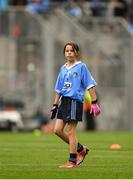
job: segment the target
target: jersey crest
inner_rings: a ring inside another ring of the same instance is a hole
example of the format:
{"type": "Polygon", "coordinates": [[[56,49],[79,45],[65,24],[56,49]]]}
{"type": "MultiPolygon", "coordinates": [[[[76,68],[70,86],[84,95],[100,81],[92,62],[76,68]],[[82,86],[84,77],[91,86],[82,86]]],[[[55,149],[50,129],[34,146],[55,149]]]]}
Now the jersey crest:
{"type": "Polygon", "coordinates": [[[76,72],[75,73],[74,71],[73,76],[75,79],[78,75],[78,73],[76,72]]]}

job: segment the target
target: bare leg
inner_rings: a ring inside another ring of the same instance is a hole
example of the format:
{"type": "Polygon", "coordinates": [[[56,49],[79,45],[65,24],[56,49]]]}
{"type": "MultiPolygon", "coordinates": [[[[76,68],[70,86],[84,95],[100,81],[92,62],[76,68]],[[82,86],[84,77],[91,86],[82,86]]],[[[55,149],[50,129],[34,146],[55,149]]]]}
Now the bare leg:
{"type": "Polygon", "coordinates": [[[70,153],[75,154],[77,153],[77,143],[76,130],[77,122],[71,122],[67,124],[67,130],[69,139],[70,149],[70,153]]]}
{"type": "Polygon", "coordinates": [[[64,129],[65,125],[63,121],[64,120],[58,119],[56,119],[56,121],[54,129],[54,133],[58,136],[64,141],[69,144],[69,138],[67,134],[67,133],[64,132],[64,129]]]}
{"type": "Polygon", "coordinates": [[[77,143],[76,130],[77,122],[72,121],[68,123],[67,122],[67,126],[66,128],[67,132],[64,132],[65,125],[66,125],[61,119],[57,119],[55,125],[54,130],[55,134],[59,136],[63,141],[69,144],[69,149],[70,155],[68,163],[62,166],[59,167],[67,167],[71,166],[72,167],[76,167],[77,159],[77,143]]]}
{"type": "Polygon", "coordinates": [[[59,119],[57,119],[55,125],[54,129],[54,133],[58,136],[65,142],[68,144],[70,144],[70,153],[77,153],[77,141],[76,132],[77,122],[73,122],[67,123],[67,132],[64,132],[64,128],[66,124],[64,124],[63,120],[59,119]]]}

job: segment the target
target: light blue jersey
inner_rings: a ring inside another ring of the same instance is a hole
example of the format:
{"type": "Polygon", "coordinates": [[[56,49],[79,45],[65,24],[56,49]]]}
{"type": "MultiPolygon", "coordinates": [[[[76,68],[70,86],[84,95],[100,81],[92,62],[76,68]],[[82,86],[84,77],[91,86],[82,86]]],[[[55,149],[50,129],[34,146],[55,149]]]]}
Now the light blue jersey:
{"type": "Polygon", "coordinates": [[[70,98],[78,100],[82,102],[83,102],[84,96],[84,94],[85,90],[90,88],[96,86],[96,83],[88,69],[86,65],[80,61],[77,61],[74,65],[69,68],[66,65],[66,64],[61,67],[56,83],[55,87],[55,91],[61,95],[62,96],[70,97],[70,98]]]}

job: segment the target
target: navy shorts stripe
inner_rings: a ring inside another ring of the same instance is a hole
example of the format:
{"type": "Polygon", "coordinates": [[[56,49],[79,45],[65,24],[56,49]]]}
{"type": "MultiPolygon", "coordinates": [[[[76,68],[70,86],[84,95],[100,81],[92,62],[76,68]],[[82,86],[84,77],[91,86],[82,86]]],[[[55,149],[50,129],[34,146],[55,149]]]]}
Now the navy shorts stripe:
{"type": "Polygon", "coordinates": [[[73,100],[71,102],[71,119],[76,119],[76,102],[77,101],[73,100]]]}

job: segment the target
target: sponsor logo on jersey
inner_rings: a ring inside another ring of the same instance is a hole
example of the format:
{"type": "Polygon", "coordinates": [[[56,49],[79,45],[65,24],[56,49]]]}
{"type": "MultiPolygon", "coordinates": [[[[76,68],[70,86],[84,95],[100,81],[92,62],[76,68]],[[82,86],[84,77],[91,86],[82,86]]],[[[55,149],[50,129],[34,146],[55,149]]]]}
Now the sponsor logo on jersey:
{"type": "Polygon", "coordinates": [[[71,87],[72,83],[68,82],[65,82],[63,88],[63,89],[67,89],[71,87]]]}

